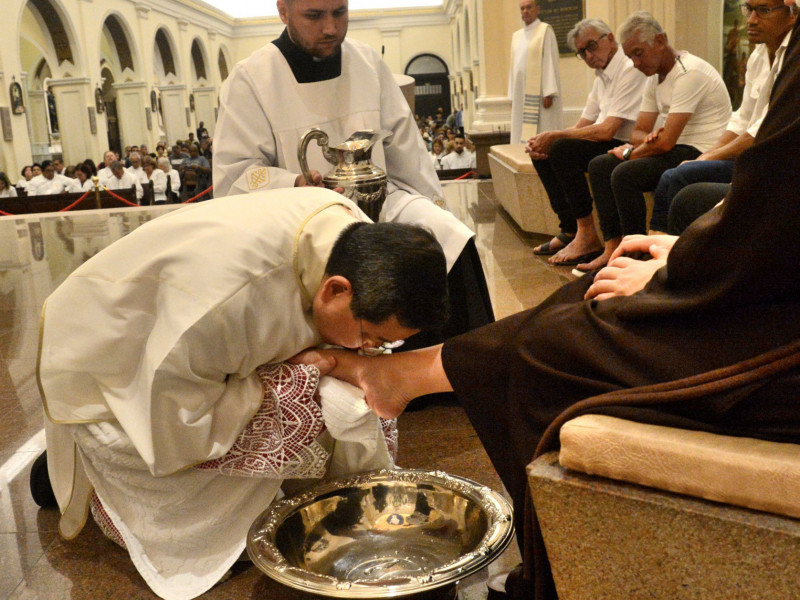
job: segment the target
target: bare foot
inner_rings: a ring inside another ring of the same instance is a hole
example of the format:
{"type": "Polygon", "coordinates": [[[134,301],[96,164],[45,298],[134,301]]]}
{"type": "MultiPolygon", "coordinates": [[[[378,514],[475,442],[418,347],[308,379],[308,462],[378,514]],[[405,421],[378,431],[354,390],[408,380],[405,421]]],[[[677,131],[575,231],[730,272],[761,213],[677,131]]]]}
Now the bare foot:
{"type": "Polygon", "coordinates": [[[548,259],[551,264],[558,264],[568,260],[572,260],[590,253],[603,250],[603,244],[592,231],[592,235],[584,236],[579,235],[575,239],[559,252],[548,259]]]}
{"type": "Polygon", "coordinates": [[[542,244],[534,248],[534,254],[542,255],[551,254],[556,251],[562,250],[570,243],[571,237],[563,233],[554,237],[548,242],[542,244]]]}
{"type": "Polygon", "coordinates": [[[615,248],[610,249],[607,247],[603,253],[603,254],[588,263],[578,264],[576,268],[580,271],[589,272],[599,269],[607,265],[615,248]]]}
{"type": "Polygon", "coordinates": [[[368,362],[360,361],[359,367],[357,371],[358,386],[364,391],[366,402],[370,409],[380,417],[386,419],[394,419],[403,412],[414,396],[404,392],[402,385],[398,385],[397,375],[392,369],[390,363],[393,357],[388,356],[384,357],[368,357],[368,362]]]}

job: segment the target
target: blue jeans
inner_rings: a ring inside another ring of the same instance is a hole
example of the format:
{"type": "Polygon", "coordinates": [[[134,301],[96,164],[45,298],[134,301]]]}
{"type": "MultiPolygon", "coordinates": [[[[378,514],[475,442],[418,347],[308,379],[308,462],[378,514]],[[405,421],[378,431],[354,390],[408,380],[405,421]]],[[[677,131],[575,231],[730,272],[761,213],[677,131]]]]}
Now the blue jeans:
{"type": "Polygon", "coordinates": [[[649,229],[661,231],[667,231],[669,210],[675,196],[685,187],[691,184],[704,182],[713,183],[730,183],[732,179],[734,160],[717,160],[713,161],[693,161],[668,170],[662,174],[654,194],[654,206],[649,229]]]}

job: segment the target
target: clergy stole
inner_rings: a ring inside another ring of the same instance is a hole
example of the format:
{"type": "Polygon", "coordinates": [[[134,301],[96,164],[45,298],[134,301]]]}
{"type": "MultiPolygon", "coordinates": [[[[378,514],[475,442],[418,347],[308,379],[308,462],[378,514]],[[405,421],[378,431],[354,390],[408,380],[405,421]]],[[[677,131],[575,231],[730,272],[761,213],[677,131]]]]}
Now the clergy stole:
{"type": "Polygon", "coordinates": [[[522,126],[522,139],[529,139],[538,133],[539,117],[541,106],[542,71],[543,47],[546,31],[551,25],[541,22],[534,32],[533,37],[528,45],[526,68],[525,91],[523,101],[522,126]]]}

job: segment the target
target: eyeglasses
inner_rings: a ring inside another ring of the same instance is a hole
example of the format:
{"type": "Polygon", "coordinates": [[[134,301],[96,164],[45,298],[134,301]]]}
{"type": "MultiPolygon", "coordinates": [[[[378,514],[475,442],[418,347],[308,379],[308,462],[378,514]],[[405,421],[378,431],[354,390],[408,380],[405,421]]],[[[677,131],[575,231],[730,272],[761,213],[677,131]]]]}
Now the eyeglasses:
{"type": "Polygon", "coordinates": [[[376,347],[364,347],[363,319],[359,319],[361,339],[361,344],[360,353],[369,356],[378,356],[397,348],[403,345],[404,340],[399,340],[392,342],[386,342],[376,347]]]}
{"type": "Polygon", "coordinates": [[[777,7],[767,7],[762,5],[754,7],[745,2],[740,5],[742,15],[748,18],[755,12],[759,19],[768,18],[773,12],[790,7],[785,4],[777,7]]]}
{"type": "Polygon", "coordinates": [[[593,53],[598,50],[599,45],[599,41],[607,36],[609,34],[602,34],[597,40],[593,40],[587,43],[585,47],[576,51],[575,56],[584,61],[586,53],[593,53]]]}

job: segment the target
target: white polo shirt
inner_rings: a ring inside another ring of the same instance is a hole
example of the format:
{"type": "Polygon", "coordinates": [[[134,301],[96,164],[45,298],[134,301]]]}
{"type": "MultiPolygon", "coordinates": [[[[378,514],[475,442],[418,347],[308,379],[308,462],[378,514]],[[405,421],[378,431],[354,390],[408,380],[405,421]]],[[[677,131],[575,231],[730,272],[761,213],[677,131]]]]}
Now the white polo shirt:
{"type": "Polygon", "coordinates": [[[621,118],[625,120],[613,137],[618,140],[628,141],[634,129],[640,108],[644,89],[648,79],[643,73],[634,67],[632,62],[619,47],[605,69],[595,69],[596,77],[584,108],[581,118],[596,123],[601,123],[609,117],[621,118]]]}
{"type": "Polygon", "coordinates": [[[652,75],[648,80],[641,106],[641,112],[657,112],[662,122],[671,113],[690,113],[691,115],[676,143],[695,147],[699,152],[704,152],[714,146],[718,139],[725,131],[732,112],[730,98],[721,76],[709,63],[683,50],[677,58],[674,66],[661,83],[658,82],[658,75],[652,75]]]}

